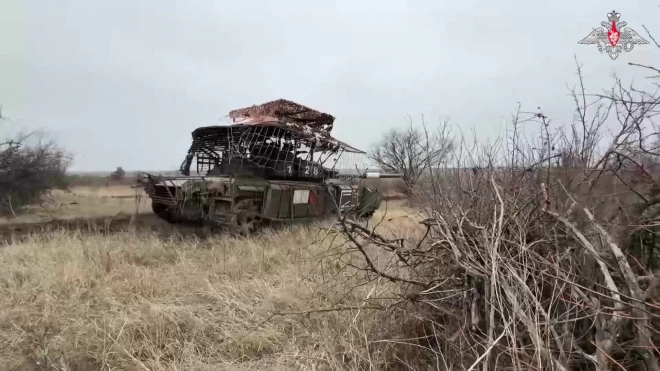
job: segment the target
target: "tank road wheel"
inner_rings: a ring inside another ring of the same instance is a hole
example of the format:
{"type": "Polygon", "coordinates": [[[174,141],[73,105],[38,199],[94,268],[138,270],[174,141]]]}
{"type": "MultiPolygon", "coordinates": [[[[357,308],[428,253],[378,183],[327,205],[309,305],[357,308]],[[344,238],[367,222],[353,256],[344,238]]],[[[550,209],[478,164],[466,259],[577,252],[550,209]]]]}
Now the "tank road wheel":
{"type": "Polygon", "coordinates": [[[168,222],[169,223],[174,223],[177,221],[176,220],[174,216],[170,210],[168,210],[169,206],[161,203],[152,202],[152,209],[154,213],[155,214],[162,219],[168,222]]]}
{"type": "Polygon", "coordinates": [[[234,229],[234,233],[243,237],[249,237],[255,234],[258,230],[261,224],[261,220],[259,216],[259,209],[257,204],[252,199],[240,200],[235,206],[236,214],[233,229],[234,229]]]}

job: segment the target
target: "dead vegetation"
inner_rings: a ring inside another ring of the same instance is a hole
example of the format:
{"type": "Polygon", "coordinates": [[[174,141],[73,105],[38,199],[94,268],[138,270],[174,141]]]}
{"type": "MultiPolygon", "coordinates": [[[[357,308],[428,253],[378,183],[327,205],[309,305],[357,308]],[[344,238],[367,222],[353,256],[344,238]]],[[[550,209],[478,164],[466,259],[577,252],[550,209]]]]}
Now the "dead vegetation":
{"type": "Polygon", "coordinates": [[[422,239],[399,234],[383,235],[349,221],[340,222],[342,234],[348,239],[347,248],[363,256],[360,266],[363,280],[384,279],[403,286],[409,324],[399,351],[407,347],[408,351],[393,355],[398,363],[419,369],[520,370],[659,370],[660,304],[657,237],[659,192],[657,127],[653,123],[660,97],[617,83],[609,94],[588,97],[582,84],[573,94],[576,105],[575,121],[567,130],[554,126],[542,112],[518,112],[513,119],[507,140],[485,147],[458,137],[456,150],[449,154],[451,166],[433,167],[414,192],[415,203],[424,211],[426,232],[422,239]],[[374,265],[371,250],[376,246],[392,255],[392,261],[384,269],[374,265]],[[536,141],[522,135],[521,125],[536,125],[540,134],[536,141]],[[608,121],[617,125],[606,148],[599,152],[608,121]]]}
{"type": "Polygon", "coordinates": [[[447,122],[443,123],[433,131],[428,130],[424,121],[421,129],[413,126],[412,119],[407,127],[399,129],[394,129],[385,134],[381,140],[373,145],[369,155],[375,165],[388,172],[403,174],[398,190],[409,196],[414,189],[419,179],[433,168],[441,165],[453,149],[454,144],[450,139],[448,135],[449,126],[447,122]]]}

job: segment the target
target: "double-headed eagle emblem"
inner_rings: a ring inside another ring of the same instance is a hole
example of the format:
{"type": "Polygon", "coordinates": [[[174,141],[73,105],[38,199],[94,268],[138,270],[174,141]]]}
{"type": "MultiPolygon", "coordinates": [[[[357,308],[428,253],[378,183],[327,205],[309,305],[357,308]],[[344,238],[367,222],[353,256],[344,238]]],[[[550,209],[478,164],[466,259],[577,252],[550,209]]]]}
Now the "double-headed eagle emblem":
{"type": "Polygon", "coordinates": [[[601,22],[601,27],[595,29],[585,38],[578,42],[580,44],[596,44],[600,53],[606,52],[612,60],[615,60],[623,50],[627,52],[631,52],[636,44],[649,44],[649,42],[643,38],[634,30],[627,26],[627,22],[620,21],[621,14],[613,11],[607,15],[608,21],[601,22]]]}

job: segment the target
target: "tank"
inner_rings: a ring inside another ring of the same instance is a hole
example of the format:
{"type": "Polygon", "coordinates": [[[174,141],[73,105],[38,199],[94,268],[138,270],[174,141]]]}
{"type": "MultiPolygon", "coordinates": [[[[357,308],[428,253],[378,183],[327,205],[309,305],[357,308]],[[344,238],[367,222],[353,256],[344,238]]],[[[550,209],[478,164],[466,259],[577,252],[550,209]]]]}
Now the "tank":
{"type": "Polygon", "coordinates": [[[201,127],[192,132],[192,143],[180,169],[181,176],[167,177],[142,173],[141,184],[151,199],[154,213],[167,222],[204,225],[226,229],[235,234],[248,237],[263,227],[272,224],[303,222],[335,216],[344,216],[357,219],[369,219],[379,207],[382,201],[378,190],[354,184],[356,179],[371,178],[400,178],[400,174],[343,174],[335,168],[339,158],[347,153],[365,153],[330,136],[335,117],[286,100],[280,100],[229,112],[233,124],[201,127]]]}

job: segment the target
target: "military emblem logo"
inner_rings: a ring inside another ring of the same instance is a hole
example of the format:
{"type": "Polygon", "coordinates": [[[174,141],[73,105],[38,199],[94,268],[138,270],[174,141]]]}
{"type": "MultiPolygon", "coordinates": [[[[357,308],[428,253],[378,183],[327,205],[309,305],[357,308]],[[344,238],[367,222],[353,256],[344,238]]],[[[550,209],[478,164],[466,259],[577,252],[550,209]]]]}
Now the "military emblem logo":
{"type": "Polygon", "coordinates": [[[649,42],[643,38],[634,30],[627,26],[627,22],[620,20],[621,14],[613,11],[607,15],[608,21],[601,22],[601,27],[595,29],[585,38],[578,42],[580,44],[596,44],[601,53],[606,52],[613,61],[621,54],[622,50],[628,52],[632,51],[636,44],[649,44],[649,42]]]}

